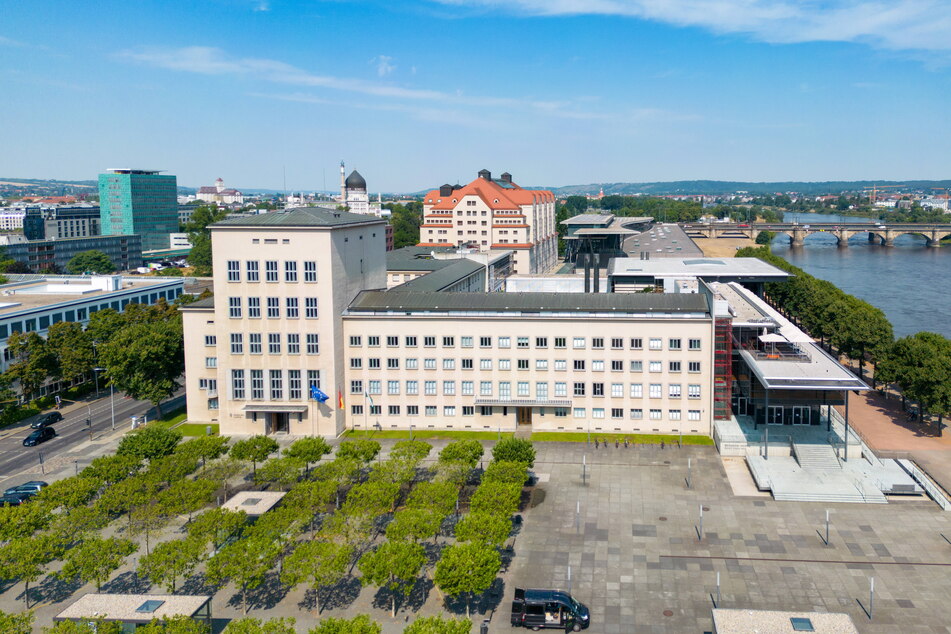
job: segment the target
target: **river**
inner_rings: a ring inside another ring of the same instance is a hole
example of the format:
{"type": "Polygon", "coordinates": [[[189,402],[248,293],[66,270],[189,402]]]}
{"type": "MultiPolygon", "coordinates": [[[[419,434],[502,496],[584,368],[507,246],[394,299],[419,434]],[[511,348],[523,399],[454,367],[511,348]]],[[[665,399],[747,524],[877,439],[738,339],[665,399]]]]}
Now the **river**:
{"type": "MultiPolygon", "coordinates": [[[[858,235],[851,239],[847,248],[839,248],[833,235],[814,234],[807,237],[803,248],[790,248],[788,237],[778,236],[771,246],[773,252],[814,276],[831,282],[846,292],[858,297],[883,310],[893,326],[896,338],[924,330],[933,331],[951,338],[951,286],[947,277],[951,261],[951,245],[947,244],[939,248],[926,248],[924,239],[918,236],[903,236],[896,238],[894,248],[868,243],[866,236],[858,235]]],[[[838,215],[786,212],[783,221],[804,224],[878,222],[867,218],[838,215]]]]}

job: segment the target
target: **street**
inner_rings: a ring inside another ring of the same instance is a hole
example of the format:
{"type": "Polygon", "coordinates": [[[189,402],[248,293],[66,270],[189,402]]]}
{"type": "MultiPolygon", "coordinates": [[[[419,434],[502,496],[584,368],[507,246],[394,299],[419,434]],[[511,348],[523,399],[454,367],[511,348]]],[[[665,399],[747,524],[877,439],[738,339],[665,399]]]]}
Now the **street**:
{"type": "MultiPolygon", "coordinates": [[[[33,479],[43,479],[40,472],[18,475],[25,470],[61,458],[92,438],[97,440],[111,433],[113,429],[113,404],[115,429],[127,431],[131,428],[131,417],[147,415],[150,421],[155,415],[155,409],[146,401],[134,401],[116,392],[112,406],[108,391],[103,391],[104,396],[97,400],[79,401],[62,409],[63,420],[53,425],[57,433],[56,437],[34,447],[24,447],[21,442],[31,431],[28,423],[22,423],[3,431],[0,440],[0,486],[7,487],[33,479]],[[87,418],[91,420],[91,431],[86,425],[87,418]]],[[[169,412],[183,405],[185,401],[184,389],[180,389],[173,397],[162,404],[163,412],[169,412]]],[[[76,454],[70,457],[78,461],[80,469],[102,452],[90,452],[90,456],[76,454]]]]}

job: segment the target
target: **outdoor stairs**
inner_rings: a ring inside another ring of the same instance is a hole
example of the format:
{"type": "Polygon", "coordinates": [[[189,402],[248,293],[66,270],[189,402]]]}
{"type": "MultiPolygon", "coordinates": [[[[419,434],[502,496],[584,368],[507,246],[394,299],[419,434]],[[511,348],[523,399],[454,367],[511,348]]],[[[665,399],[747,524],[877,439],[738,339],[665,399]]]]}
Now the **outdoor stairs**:
{"type": "Polygon", "coordinates": [[[865,490],[864,493],[856,489],[855,493],[834,492],[781,492],[781,491],[772,490],[774,500],[781,501],[814,502],[872,503],[877,503],[886,504],[887,500],[883,494],[879,491],[865,490]]]}
{"type": "Polygon", "coordinates": [[[827,444],[806,444],[794,443],[793,448],[796,458],[801,468],[813,471],[820,470],[836,470],[841,469],[841,465],[832,446],[827,444]]]}

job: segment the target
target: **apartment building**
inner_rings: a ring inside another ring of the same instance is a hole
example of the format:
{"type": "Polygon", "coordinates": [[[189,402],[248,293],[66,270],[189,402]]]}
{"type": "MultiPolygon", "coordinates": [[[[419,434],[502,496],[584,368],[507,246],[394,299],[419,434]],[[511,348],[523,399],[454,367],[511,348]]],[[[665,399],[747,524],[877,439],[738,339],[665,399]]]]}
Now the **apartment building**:
{"type": "Polygon", "coordinates": [[[452,246],[472,248],[484,251],[495,249],[515,251],[513,263],[515,274],[533,274],[545,272],[557,262],[557,230],[555,220],[555,198],[551,191],[523,189],[513,182],[511,174],[503,173],[499,179],[493,179],[489,170],[481,170],[475,180],[464,186],[444,185],[424,195],[424,216],[420,231],[420,246],[452,246]]]}

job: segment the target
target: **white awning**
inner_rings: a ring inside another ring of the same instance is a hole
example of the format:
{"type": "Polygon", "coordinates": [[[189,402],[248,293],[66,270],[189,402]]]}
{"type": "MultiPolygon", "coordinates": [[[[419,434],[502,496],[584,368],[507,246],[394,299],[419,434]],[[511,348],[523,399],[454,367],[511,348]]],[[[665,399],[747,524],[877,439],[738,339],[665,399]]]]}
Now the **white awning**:
{"type": "Polygon", "coordinates": [[[773,333],[768,334],[761,335],[757,338],[761,341],[765,343],[785,343],[789,341],[783,336],[779,334],[773,333]]]}

